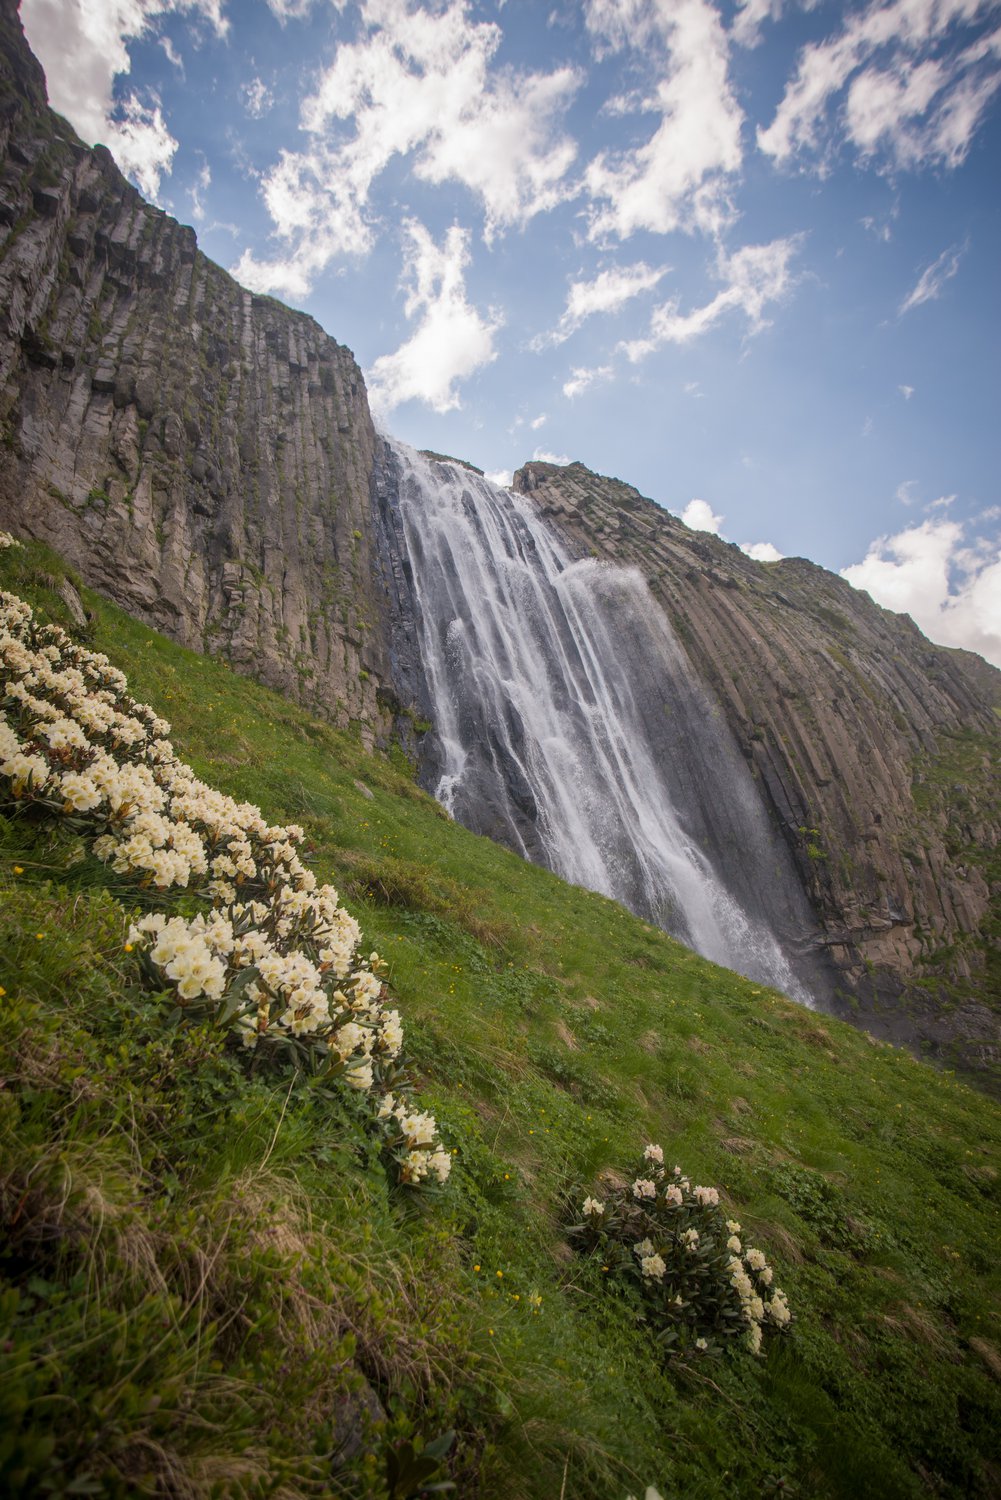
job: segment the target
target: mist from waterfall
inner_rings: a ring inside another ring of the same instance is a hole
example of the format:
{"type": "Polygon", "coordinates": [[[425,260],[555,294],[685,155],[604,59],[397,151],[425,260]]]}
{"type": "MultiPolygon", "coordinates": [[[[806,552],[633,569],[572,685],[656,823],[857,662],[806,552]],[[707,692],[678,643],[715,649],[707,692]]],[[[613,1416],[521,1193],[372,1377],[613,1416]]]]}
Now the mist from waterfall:
{"type": "Polygon", "coordinates": [[[811,1003],[801,967],[790,960],[812,920],[787,853],[769,822],[752,779],[721,716],[697,683],[663,613],[638,569],[572,558],[529,501],[456,464],[432,460],[396,442],[390,444],[397,512],[412,594],[421,663],[434,722],[435,747],[429,787],[460,823],[499,840],[573,882],[617,899],[717,963],[811,1003]]]}

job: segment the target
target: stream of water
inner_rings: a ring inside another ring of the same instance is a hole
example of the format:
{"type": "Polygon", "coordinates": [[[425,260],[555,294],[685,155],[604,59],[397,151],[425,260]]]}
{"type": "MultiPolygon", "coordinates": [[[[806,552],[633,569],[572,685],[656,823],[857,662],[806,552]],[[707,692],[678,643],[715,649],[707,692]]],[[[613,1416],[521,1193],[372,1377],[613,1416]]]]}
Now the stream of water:
{"type": "Polygon", "coordinates": [[[568,880],[615,898],[711,959],[808,1003],[811,997],[791,954],[812,921],[792,864],[761,803],[755,784],[716,707],[708,701],[639,570],[572,558],[530,502],[459,465],[435,461],[393,442],[396,495],[412,586],[420,656],[433,714],[436,744],[432,791],[457,820],[547,866],[568,880]]]}

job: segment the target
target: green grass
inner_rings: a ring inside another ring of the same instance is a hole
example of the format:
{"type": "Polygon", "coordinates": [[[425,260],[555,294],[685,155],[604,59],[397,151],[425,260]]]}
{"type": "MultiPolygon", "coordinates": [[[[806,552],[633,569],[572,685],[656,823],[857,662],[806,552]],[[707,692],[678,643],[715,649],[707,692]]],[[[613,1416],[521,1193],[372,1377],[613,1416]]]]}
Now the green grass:
{"type": "MultiPolygon", "coordinates": [[[[568,885],[451,823],[401,768],[214,661],[181,650],[87,593],[95,644],[128,672],[133,693],[172,720],[177,750],[212,784],[305,826],[317,875],[333,880],[390,967],[421,1094],[457,1155],[445,1195],[416,1205],[389,1188],[349,1098],[325,1097],[246,1063],[210,1031],[167,1031],[155,1003],[140,994],[121,945],[136,895],[71,846],[5,824],[0,849],[0,984],[6,990],[0,1052],[0,1319],[0,1489],[13,1494],[386,1495],[386,1446],[458,1433],[445,1467],[463,1496],[620,1500],[652,1483],[666,1496],[991,1496],[1001,1477],[1001,1326],[997,1262],[1001,1128],[996,1104],[910,1057],[709,964],[611,902],[568,885]],[[600,1267],[574,1255],[565,1236],[578,1190],[631,1163],[650,1139],[701,1182],[712,1183],[775,1267],[797,1321],[760,1362],[741,1355],[662,1368],[648,1330],[602,1290],[600,1267]]],[[[65,622],[58,560],[34,547],[0,556],[0,582],[65,622]]]]}

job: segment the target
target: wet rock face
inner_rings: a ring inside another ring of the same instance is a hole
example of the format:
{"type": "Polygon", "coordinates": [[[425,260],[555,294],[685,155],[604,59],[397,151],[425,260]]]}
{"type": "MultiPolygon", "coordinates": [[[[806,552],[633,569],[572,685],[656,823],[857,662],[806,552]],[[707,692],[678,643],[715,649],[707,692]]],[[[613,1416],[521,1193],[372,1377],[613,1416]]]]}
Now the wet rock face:
{"type": "Polygon", "coordinates": [[[103,594],[184,644],[227,657],[235,667],[344,724],[353,719],[380,734],[389,724],[377,692],[390,673],[372,550],[370,483],[375,442],[363,380],[353,357],[311,319],[246,291],[198,251],[194,232],[143,201],[101,146],[89,151],[45,104],[44,78],[25,44],[12,0],[1,0],[0,25],[0,524],[51,543],[103,594]]]}
{"type": "Polygon", "coordinates": [[[636,565],[644,572],[699,675],[715,694],[790,849],[843,982],[845,1012],[888,1039],[916,1044],[973,1069],[996,1070],[999,1053],[998,934],[1001,930],[997,769],[1001,747],[1001,674],[974,655],[929,644],[909,619],[884,610],[836,576],[802,558],[760,565],[720,539],[691,530],[626,484],[594,475],[584,467],[530,463],[515,475],[514,487],[531,498],[578,553],[636,565]]]}

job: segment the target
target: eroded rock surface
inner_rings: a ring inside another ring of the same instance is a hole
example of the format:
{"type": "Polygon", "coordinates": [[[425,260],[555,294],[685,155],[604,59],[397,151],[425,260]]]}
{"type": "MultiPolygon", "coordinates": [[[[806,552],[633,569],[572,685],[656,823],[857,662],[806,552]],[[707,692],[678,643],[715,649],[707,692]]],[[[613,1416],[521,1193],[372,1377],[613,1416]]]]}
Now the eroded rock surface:
{"type": "Polygon", "coordinates": [[[716,696],[795,859],[833,960],[841,971],[847,1012],[882,1037],[919,1046],[974,1069],[996,1070],[1001,1053],[998,935],[1001,931],[998,782],[1001,745],[1001,675],[975,654],[933,646],[908,617],[885,611],[839,577],[801,558],[762,565],[713,535],[694,532],[625,483],[595,475],[578,463],[563,467],[533,461],[517,472],[513,487],[530,496],[577,552],[642,569],[699,674],[716,696]]]}
{"type": "Polygon", "coordinates": [[[371,735],[389,727],[379,691],[389,674],[372,540],[370,485],[375,440],[363,380],[352,355],[308,317],[246,291],[198,251],[194,232],[145,202],[101,146],[90,151],[46,105],[43,73],[27,48],[12,0],[2,0],[0,21],[0,525],[46,540],[77,567],[87,582],[136,616],[187,645],[225,656],[238,669],[341,722],[358,721],[371,735]]]}

